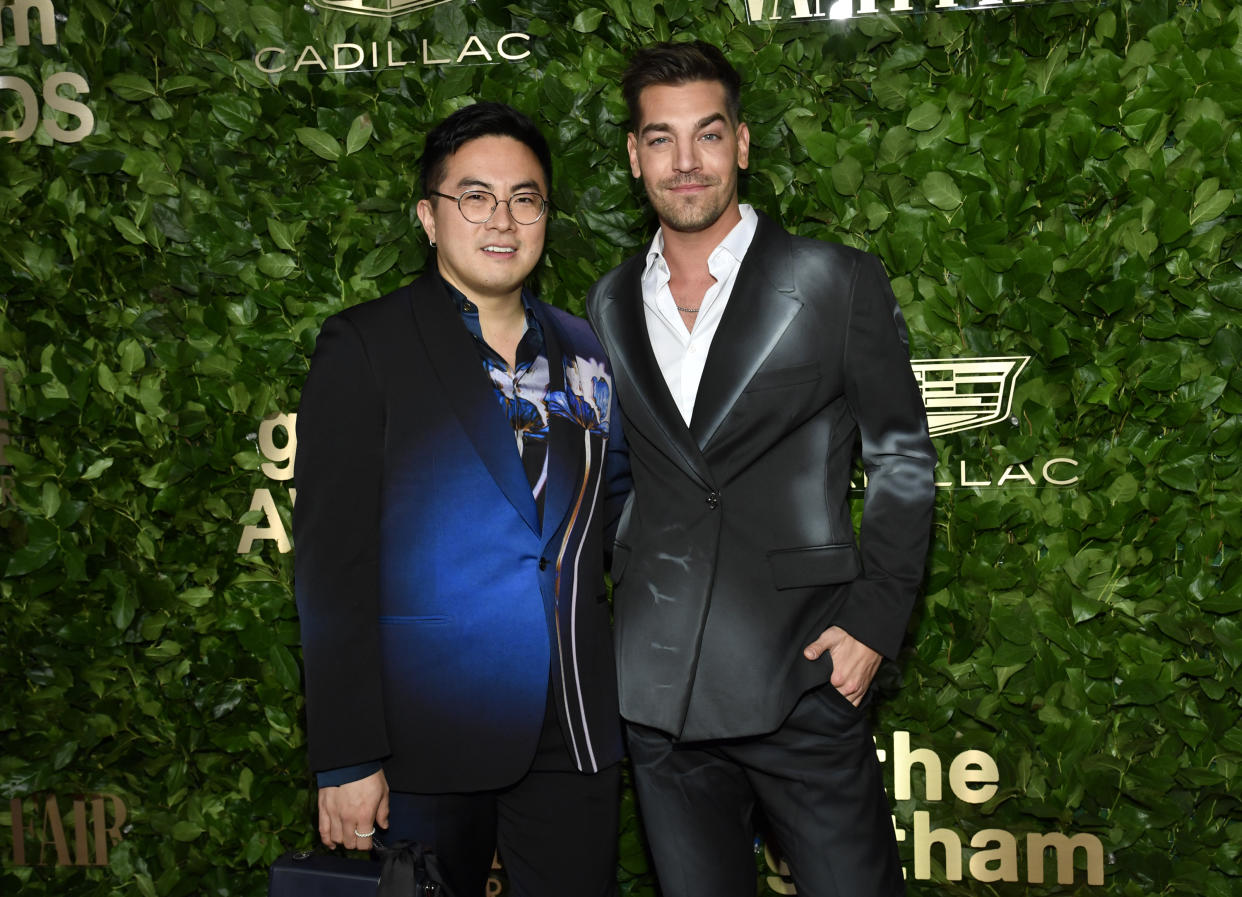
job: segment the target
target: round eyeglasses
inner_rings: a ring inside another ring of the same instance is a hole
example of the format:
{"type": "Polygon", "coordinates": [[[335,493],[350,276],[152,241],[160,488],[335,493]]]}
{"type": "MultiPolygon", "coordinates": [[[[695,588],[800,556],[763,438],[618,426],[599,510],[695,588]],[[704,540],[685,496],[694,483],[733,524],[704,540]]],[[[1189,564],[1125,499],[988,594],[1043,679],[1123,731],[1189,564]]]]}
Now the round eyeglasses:
{"type": "Polygon", "coordinates": [[[436,191],[428,191],[432,195],[455,200],[464,218],[469,222],[479,224],[488,222],[501,202],[506,203],[511,219],[520,224],[530,225],[537,222],[544,216],[550,203],[540,194],[533,192],[514,193],[508,200],[498,200],[495,195],[487,191],[472,190],[463,193],[458,197],[436,191]]]}

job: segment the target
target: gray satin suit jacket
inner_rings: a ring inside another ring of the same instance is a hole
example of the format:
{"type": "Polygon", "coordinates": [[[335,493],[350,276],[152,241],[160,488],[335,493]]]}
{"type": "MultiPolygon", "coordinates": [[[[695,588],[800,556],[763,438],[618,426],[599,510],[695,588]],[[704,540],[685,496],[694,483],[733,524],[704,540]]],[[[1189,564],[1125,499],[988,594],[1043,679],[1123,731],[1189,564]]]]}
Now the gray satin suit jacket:
{"type": "Polygon", "coordinates": [[[636,255],[603,277],[587,297],[588,313],[611,361],[630,451],[634,488],[619,528],[613,566],[616,636],[622,716],[688,741],[759,735],[777,729],[802,693],[827,681],[831,658],[807,661],[801,649],[834,623],[888,657],[897,653],[923,576],[934,496],[932,450],[923,403],[909,364],[906,327],[881,264],[875,257],[847,247],[793,236],[763,215],[711,346],[689,428],[684,422],[650,351],[639,282],[646,254],[636,255]],[[858,443],[867,480],[861,539],[856,539],[847,499],[858,443]]]}

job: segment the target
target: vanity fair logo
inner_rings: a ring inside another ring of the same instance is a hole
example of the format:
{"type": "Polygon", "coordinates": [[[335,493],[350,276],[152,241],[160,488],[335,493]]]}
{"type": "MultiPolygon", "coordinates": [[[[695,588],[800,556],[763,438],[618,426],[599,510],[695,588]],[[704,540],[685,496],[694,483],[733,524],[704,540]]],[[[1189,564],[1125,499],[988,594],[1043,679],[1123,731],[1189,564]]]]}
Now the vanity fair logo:
{"type": "Polygon", "coordinates": [[[840,20],[884,14],[907,15],[954,11],[977,11],[1001,8],[1034,6],[1069,1],[1065,0],[746,0],[747,17],[751,24],[798,24],[815,21],[840,20]]]}
{"type": "MultiPolygon", "coordinates": [[[[1030,360],[1031,356],[997,356],[976,358],[934,359],[915,359],[910,362],[926,408],[930,436],[934,437],[989,426],[1010,419],[1017,379],[1030,360]]],[[[992,467],[962,460],[938,470],[936,485],[942,488],[996,487],[1012,485],[1040,486],[1072,486],[1078,482],[1077,461],[1070,457],[1061,456],[1045,459],[1033,458],[992,467]]]]}

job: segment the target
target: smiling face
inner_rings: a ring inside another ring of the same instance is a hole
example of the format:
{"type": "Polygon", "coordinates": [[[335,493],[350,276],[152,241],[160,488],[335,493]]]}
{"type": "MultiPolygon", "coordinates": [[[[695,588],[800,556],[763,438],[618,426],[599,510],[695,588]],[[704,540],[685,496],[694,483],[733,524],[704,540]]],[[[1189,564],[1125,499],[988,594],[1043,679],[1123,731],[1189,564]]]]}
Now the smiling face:
{"type": "MultiPolygon", "coordinates": [[[[522,284],[540,258],[544,242],[547,216],[529,225],[515,223],[505,202],[500,203],[488,221],[479,225],[465,220],[453,198],[433,197],[418,201],[417,214],[430,240],[436,244],[439,271],[444,278],[473,301],[519,298],[522,284]]],[[[517,139],[501,136],[485,136],[468,141],[447,159],[442,180],[435,190],[455,197],[470,190],[486,190],[502,201],[519,192],[536,192],[546,197],[548,190],[541,165],[532,150],[517,139]]]]}
{"type": "Polygon", "coordinates": [[[747,125],[730,121],[724,85],[715,81],[694,81],[678,85],[654,85],[643,89],[639,97],[640,115],[636,130],[626,137],[632,174],[642,179],[652,205],[665,229],[689,233],[707,230],[718,223],[730,227],[737,221],[737,170],[748,166],[749,136],[747,125]]]}

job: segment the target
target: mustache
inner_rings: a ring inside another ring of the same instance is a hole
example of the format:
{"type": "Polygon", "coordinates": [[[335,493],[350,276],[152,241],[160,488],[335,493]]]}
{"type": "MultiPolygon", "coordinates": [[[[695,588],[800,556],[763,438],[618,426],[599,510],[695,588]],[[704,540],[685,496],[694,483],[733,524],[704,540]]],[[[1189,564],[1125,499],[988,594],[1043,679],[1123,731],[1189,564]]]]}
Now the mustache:
{"type": "Polygon", "coordinates": [[[718,186],[722,181],[718,178],[690,174],[692,175],[682,175],[673,177],[660,182],[660,187],[665,190],[674,189],[687,186],[718,186]]]}

